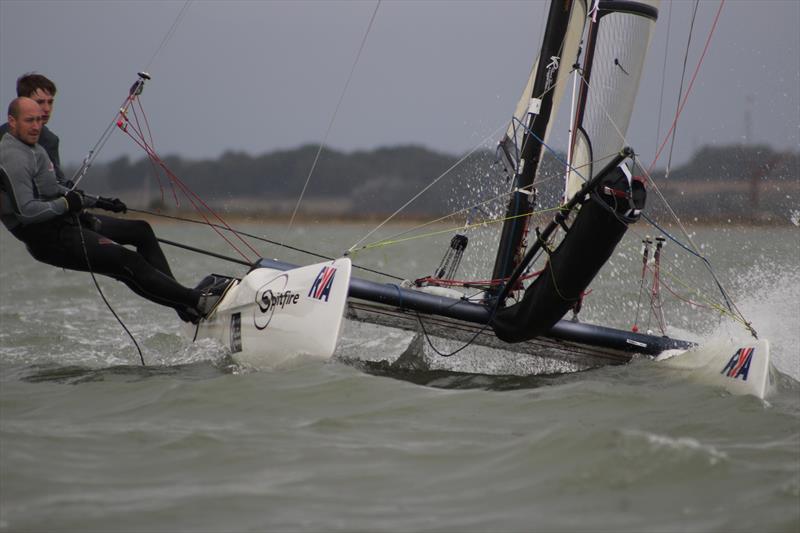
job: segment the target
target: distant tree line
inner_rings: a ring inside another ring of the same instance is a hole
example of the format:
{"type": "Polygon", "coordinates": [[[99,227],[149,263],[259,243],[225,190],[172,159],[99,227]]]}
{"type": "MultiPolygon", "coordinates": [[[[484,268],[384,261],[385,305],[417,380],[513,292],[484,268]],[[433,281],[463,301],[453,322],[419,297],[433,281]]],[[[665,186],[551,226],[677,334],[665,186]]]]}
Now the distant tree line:
{"type": "MultiPolygon", "coordinates": [[[[498,200],[481,206],[482,211],[501,213],[506,203],[502,193],[508,190],[508,175],[491,150],[477,151],[464,159],[418,146],[409,145],[350,152],[323,148],[305,194],[303,208],[308,212],[346,216],[380,216],[393,212],[437,179],[436,183],[408,207],[405,213],[421,216],[434,216],[464,208],[481,201],[499,196],[498,200]]],[[[715,203],[723,206],[716,216],[745,211],[771,212],[796,205],[800,178],[800,152],[777,152],[766,146],[702,147],[689,162],[670,170],[656,170],[653,176],[671,203],[676,202],[691,211],[709,212],[715,203]]],[[[267,215],[282,216],[292,211],[308,177],[318,149],[314,144],[293,149],[276,151],[255,156],[242,152],[227,152],[215,160],[190,160],[175,156],[165,157],[165,164],[188,187],[206,202],[234,211],[261,212],[267,215]]],[[[98,193],[119,195],[138,207],[175,207],[170,181],[162,170],[146,158],[132,160],[126,156],[109,162],[94,164],[86,183],[87,190],[98,193]]],[[[542,162],[541,177],[556,177],[563,174],[564,165],[554,156],[546,154],[542,162]]],[[[182,206],[189,207],[186,198],[178,191],[182,206]]]]}

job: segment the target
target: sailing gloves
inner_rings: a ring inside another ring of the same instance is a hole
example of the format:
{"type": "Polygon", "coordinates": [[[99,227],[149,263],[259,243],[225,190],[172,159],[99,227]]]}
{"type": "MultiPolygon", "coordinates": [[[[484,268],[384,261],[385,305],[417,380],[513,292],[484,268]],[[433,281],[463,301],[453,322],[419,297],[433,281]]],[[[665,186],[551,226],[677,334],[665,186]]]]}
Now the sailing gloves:
{"type": "Polygon", "coordinates": [[[123,213],[127,212],[127,207],[120,199],[116,198],[112,199],[101,197],[99,197],[95,203],[95,207],[116,213],[123,213]]]}
{"type": "Polygon", "coordinates": [[[127,212],[127,206],[118,198],[113,199],[101,197],[92,202],[92,197],[85,197],[81,192],[74,190],[70,190],[65,195],[69,213],[78,213],[85,207],[94,207],[109,211],[116,213],[123,213],[127,212]]]}
{"type": "Polygon", "coordinates": [[[83,207],[83,198],[81,194],[73,190],[71,190],[66,193],[65,197],[69,213],[77,213],[81,211],[83,207]]]}

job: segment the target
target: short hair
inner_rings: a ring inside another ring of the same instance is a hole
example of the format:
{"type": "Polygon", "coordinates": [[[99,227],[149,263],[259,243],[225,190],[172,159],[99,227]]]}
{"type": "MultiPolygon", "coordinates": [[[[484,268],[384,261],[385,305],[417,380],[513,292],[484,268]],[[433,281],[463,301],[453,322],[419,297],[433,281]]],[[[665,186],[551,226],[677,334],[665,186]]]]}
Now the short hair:
{"type": "Polygon", "coordinates": [[[33,93],[40,89],[54,96],[57,91],[55,84],[51,80],[44,76],[35,72],[30,72],[24,74],[18,78],[16,87],[17,97],[31,97],[33,93]]]}

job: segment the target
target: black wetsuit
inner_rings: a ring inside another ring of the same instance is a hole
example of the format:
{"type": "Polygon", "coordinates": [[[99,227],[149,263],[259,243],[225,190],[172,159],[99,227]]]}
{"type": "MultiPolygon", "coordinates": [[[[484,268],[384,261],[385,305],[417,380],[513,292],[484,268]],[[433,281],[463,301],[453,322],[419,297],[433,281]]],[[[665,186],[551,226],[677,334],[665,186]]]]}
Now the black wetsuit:
{"type": "Polygon", "coordinates": [[[96,216],[83,212],[79,215],[69,213],[67,201],[64,196],[68,189],[57,181],[53,165],[43,147],[39,145],[29,146],[10,134],[0,139],[0,165],[6,177],[0,183],[0,220],[19,239],[24,242],[32,256],[41,262],[68,269],[93,272],[109,276],[123,282],[137,294],[154,302],[174,308],[183,315],[185,310],[197,308],[200,292],[182,286],[174,279],[150,225],[146,221],[126,220],[105,216],[96,216]],[[133,251],[122,245],[134,245],[138,251],[133,251]]]}

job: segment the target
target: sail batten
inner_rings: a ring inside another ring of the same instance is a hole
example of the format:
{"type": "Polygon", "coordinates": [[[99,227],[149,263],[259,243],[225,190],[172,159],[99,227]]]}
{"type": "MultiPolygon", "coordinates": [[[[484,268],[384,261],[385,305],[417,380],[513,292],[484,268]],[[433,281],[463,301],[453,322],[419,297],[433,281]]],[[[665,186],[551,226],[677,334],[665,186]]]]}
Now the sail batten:
{"type": "Polygon", "coordinates": [[[583,68],[578,108],[574,122],[581,134],[576,136],[570,149],[572,168],[568,171],[566,191],[568,195],[574,193],[584,181],[592,177],[592,173],[576,169],[603,166],[591,164],[614,155],[626,144],[626,136],[632,114],[646,55],[657,16],[658,0],[646,3],[626,1],[600,1],[597,20],[590,23],[586,41],[587,48],[583,68]]]}

